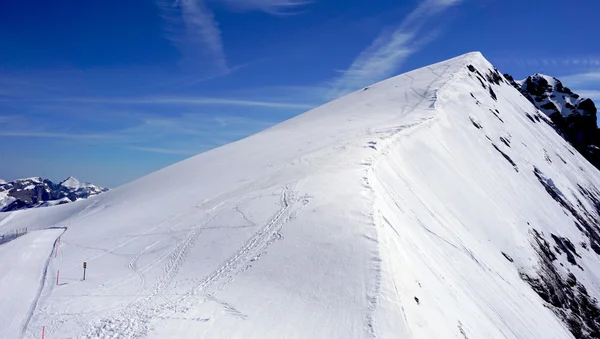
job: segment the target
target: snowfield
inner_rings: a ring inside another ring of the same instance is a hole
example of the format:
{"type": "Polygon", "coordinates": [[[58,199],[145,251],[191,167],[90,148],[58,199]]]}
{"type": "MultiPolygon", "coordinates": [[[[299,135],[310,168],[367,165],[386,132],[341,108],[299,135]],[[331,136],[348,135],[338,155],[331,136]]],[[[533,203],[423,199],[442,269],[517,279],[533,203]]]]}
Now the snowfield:
{"type": "MultiPolygon", "coordinates": [[[[557,283],[569,277],[569,286],[583,286],[591,298],[600,296],[599,262],[593,221],[600,217],[593,202],[600,184],[599,173],[558,135],[546,119],[512,86],[494,77],[494,67],[479,53],[471,53],[375,84],[242,140],[204,153],[102,194],[65,205],[0,214],[0,233],[14,228],[43,229],[52,226],[67,226],[56,257],[49,255],[57,231],[36,231],[0,247],[0,264],[4,269],[0,292],[0,319],[10,326],[3,338],[39,338],[43,325],[48,338],[542,338],[572,338],[575,330],[559,317],[561,303],[541,298],[546,271],[553,271],[557,283]],[[35,234],[44,235],[46,246],[17,266],[14,257],[30,251],[35,234]],[[47,279],[40,279],[40,268],[50,266],[47,279]],[[29,312],[37,290],[41,292],[34,311],[29,312]],[[54,272],[60,268],[61,283],[55,287],[54,272]],[[88,264],[86,281],[82,280],[82,262],[88,264]]],[[[584,323],[582,333],[591,331],[584,323]]]]}
{"type": "MultiPolygon", "coordinates": [[[[37,304],[42,288],[47,280],[51,280],[47,274],[47,266],[56,239],[63,233],[62,229],[35,231],[24,235],[10,242],[0,246],[0,272],[4,272],[0,276],[0,302],[2,315],[0,319],[0,338],[18,338],[23,336],[23,331],[27,325],[31,314],[37,304]]],[[[41,327],[39,332],[37,338],[41,333],[41,327]]]]}

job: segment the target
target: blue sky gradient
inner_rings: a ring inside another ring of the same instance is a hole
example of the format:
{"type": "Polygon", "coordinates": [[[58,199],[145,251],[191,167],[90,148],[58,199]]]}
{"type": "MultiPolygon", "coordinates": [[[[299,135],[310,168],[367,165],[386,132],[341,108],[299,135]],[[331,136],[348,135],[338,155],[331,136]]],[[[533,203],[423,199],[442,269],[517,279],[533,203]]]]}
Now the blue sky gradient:
{"type": "Polygon", "coordinates": [[[70,175],[111,188],[183,159],[259,131],[347,93],[397,74],[475,50],[480,51],[501,71],[522,78],[537,71],[560,78],[571,89],[600,103],[600,50],[597,23],[600,1],[580,0],[576,5],[560,0],[534,1],[510,0],[312,0],[91,0],[33,1],[3,0],[0,4],[0,127],[0,177],[7,180],[38,175],[58,181],[70,175]]]}

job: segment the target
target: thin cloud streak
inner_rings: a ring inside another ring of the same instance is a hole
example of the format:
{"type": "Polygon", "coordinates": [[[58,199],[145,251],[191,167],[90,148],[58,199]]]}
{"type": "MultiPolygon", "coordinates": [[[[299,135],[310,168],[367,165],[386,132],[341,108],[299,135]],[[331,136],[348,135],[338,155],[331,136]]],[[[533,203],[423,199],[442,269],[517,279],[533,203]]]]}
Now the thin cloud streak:
{"type": "Polygon", "coordinates": [[[407,58],[438,36],[438,32],[433,32],[422,37],[420,33],[426,23],[434,16],[461,2],[463,0],[425,0],[403,20],[395,30],[382,32],[369,47],[359,54],[352,64],[340,77],[333,81],[330,97],[338,97],[364,86],[384,79],[394,74],[407,58]]]}
{"type": "Polygon", "coordinates": [[[41,99],[41,101],[54,101],[80,103],[95,103],[118,104],[139,104],[143,105],[150,104],[164,104],[187,105],[211,105],[234,106],[259,107],[289,109],[309,109],[314,107],[313,105],[298,103],[272,102],[221,98],[199,97],[200,98],[186,97],[159,97],[157,98],[69,98],[47,99],[41,99]]]}
{"type": "Polygon", "coordinates": [[[583,90],[579,91],[576,91],[576,93],[585,98],[589,98],[595,101],[600,101],[600,90],[583,90]]]}
{"type": "Polygon", "coordinates": [[[281,0],[218,0],[224,3],[234,10],[242,11],[259,10],[270,14],[277,15],[286,14],[284,15],[294,14],[294,11],[313,2],[313,1],[282,0],[281,0]]]}
{"type": "Polygon", "coordinates": [[[133,150],[137,151],[148,152],[165,154],[182,155],[196,155],[200,153],[200,151],[183,150],[179,149],[168,149],[162,148],[146,147],[130,146],[126,146],[125,149],[133,150]]]}
{"type": "Polygon", "coordinates": [[[168,37],[171,42],[180,49],[184,57],[184,64],[199,64],[203,59],[202,57],[206,49],[212,58],[215,65],[220,72],[228,72],[227,62],[222,41],[221,32],[212,12],[207,6],[204,0],[157,0],[157,4],[160,9],[167,24],[165,28],[168,33],[168,37]]]}
{"type": "Polygon", "coordinates": [[[61,133],[44,132],[28,131],[24,131],[22,132],[0,132],[0,137],[33,138],[43,138],[66,139],[119,139],[124,138],[116,135],[102,134],[83,134],[61,133]]]}
{"type": "MultiPolygon", "coordinates": [[[[167,38],[180,50],[184,57],[183,63],[189,65],[200,65],[206,52],[210,55],[219,73],[227,73],[231,71],[228,65],[221,32],[218,22],[208,6],[209,0],[155,0],[166,23],[167,38]]],[[[287,15],[296,14],[295,10],[314,2],[309,0],[212,0],[224,3],[234,10],[242,11],[259,10],[274,15],[287,15]]]]}
{"type": "Polygon", "coordinates": [[[567,85],[571,86],[591,84],[600,84],[600,71],[592,72],[576,74],[561,77],[561,80],[565,82],[567,85]]]}
{"type": "Polygon", "coordinates": [[[566,58],[514,58],[502,59],[504,60],[522,67],[549,66],[556,66],[579,67],[600,67],[600,58],[596,57],[568,57],[566,58]]]}

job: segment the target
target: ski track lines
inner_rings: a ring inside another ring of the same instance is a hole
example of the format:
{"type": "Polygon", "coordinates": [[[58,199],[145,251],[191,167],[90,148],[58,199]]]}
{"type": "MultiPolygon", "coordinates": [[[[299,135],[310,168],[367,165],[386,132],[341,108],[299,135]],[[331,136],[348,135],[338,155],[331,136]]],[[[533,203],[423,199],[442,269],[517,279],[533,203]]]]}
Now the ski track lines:
{"type": "MultiPolygon", "coordinates": [[[[137,276],[140,280],[139,288],[131,299],[125,303],[125,307],[132,304],[139,296],[143,291],[143,286],[145,282],[144,273],[161,263],[177,249],[177,246],[171,251],[162,256],[157,260],[139,269],[136,264],[138,259],[147,251],[167,238],[164,238],[148,246],[141,251],[128,263],[128,267],[133,273],[122,279],[114,280],[102,285],[89,295],[97,295],[108,289],[115,288],[127,283],[137,276]]],[[[51,334],[57,331],[59,325],[65,322],[65,317],[73,317],[80,327],[84,329],[89,327],[82,318],[84,315],[120,309],[122,306],[111,307],[103,309],[94,309],[93,311],[74,313],[61,313],[53,310],[47,311],[53,305],[47,305],[36,311],[40,314],[45,315],[38,317],[39,321],[35,323],[36,327],[30,329],[29,338],[37,338],[37,329],[43,325],[46,326],[46,333],[51,334]],[[49,323],[37,323],[40,321],[44,321],[44,319],[51,319],[49,323]],[[56,317],[61,317],[61,321],[54,321],[56,317]]],[[[190,218],[189,213],[184,219],[184,215],[173,215],[163,222],[145,232],[141,235],[133,238],[91,259],[97,259],[118,249],[153,231],[166,225],[172,222],[172,226],[169,229],[169,234],[177,227],[190,218]],[[180,218],[181,220],[174,222],[175,220],[180,218]]],[[[62,302],[61,307],[64,308],[65,306],[76,302],[75,298],[62,302]]],[[[64,288],[68,288],[68,285],[53,288],[54,291],[64,288]]],[[[61,249],[61,258],[62,256],[62,247],[61,249]]]]}
{"type": "Polygon", "coordinates": [[[249,263],[258,259],[262,253],[270,244],[285,222],[289,221],[292,216],[291,210],[294,193],[290,185],[285,185],[281,193],[280,202],[280,208],[270,220],[258,231],[233,255],[208,276],[198,282],[196,286],[176,301],[170,302],[161,296],[162,292],[171,282],[184,262],[189,251],[194,245],[204,226],[210,223],[223,209],[234,201],[233,199],[225,200],[214,207],[208,212],[212,214],[208,219],[189,233],[184,240],[177,245],[168,257],[163,274],[149,296],[137,302],[128,305],[116,315],[102,319],[93,325],[81,338],[138,338],[146,334],[151,323],[175,312],[187,312],[198,303],[209,298],[216,292],[232,281],[237,274],[248,268],[249,263]],[[155,305],[157,297],[166,301],[155,305]]]}

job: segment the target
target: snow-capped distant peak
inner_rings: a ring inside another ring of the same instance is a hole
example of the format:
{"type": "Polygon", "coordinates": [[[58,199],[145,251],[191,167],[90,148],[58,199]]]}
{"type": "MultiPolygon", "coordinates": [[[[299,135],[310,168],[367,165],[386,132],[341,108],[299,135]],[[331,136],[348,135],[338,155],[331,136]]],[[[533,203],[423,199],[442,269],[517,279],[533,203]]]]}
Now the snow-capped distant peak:
{"type": "Polygon", "coordinates": [[[72,176],[71,176],[64,180],[65,181],[60,182],[60,185],[64,187],[74,189],[76,190],[82,187],[82,183],[72,176]]]}
{"type": "Polygon", "coordinates": [[[29,178],[24,178],[16,180],[14,181],[19,181],[24,182],[29,181],[37,183],[40,183],[44,180],[40,177],[27,177],[29,178]]]}
{"type": "Polygon", "coordinates": [[[83,183],[72,176],[57,184],[50,180],[39,177],[35,177],[20,179],[8,182],[0,181],[0,212],[10,211],[29,208],[50,206],[67,203],[86,198],[107,191],[107,189],[88,183],[83,183]]]}
{"type": "Polygon", "coordinates": [[[0,184],[4,184],[7,183],[5,180],[1,179],[0,180],[0,184]]]}

